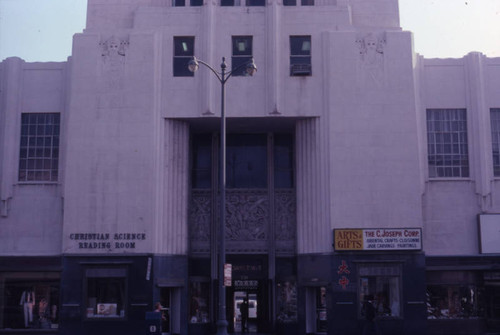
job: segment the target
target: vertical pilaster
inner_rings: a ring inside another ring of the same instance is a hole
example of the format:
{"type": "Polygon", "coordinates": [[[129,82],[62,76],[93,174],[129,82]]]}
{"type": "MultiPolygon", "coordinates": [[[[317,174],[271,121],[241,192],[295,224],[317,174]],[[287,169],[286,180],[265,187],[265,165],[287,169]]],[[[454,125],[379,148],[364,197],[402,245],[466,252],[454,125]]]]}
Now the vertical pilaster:
{"type": "Polygon", "coordinates": [[[491,194],[491,177],[493,174],[492,168],[491,139],[491,127],[489,123],[489,110],[485,101],[485,85],[483,69],[483,61],[484,57],[481,53],[473,52],[466,56],[465,60],[466,64],[468,90],[468,116],[470,127],[469,133],[471,134],[470,138],[473,148],[469,159],[474,170],[470,172],[474,174],[476,192],[481,198],[481,209],[485,210],[487,196],[491,194]]]}
{"type": "MultiPolygon", "coordinates": [[[[266,64],[267,70],[265,74],[268,90],[266,90],[267,109],[265,112],[272,115],[277,115],[281,114],[280,109],[281,105],[281,95],[280,89],[282,86],[282,77],[279,72],[279,63],[284,61],[282,51],[279,47],[279,40],[281,38],[281,1],[279,5],[277,1],[272,1],[266,9],[266,27],[267,25],[266,44],[267,51],[266,64]]],[[[262,61],[256,60],[257,64],[262,61]]]]}
{"type": "Polygon", "coordinates": [[[328,190],[329,182],[327,170],[328,168],[328,155],[325,149],[325,145],[322,139],[322,121],[318,118],[297,121],[296,132],[297,196],[297,235],[298,253],[314,253],[327,252],[331,250],[331,231],[329,221],[329,194],[328,190]]]}
{"type": "Polygon", "coordinates": [[[13,185],[16,179],[16,170],[17,164],[14,163],[18,157],[18,153],[16,152],[18,136],[18,123],[19,117],[22,107],[22,79],[24,61],[16,57],[5,59],[1,78],[4,100],[3,98],[0,119],[0,142],[2,150],[0,157],[0,212],[2,216],[8,216],[8,202],[13,194],[13,185]]]}
{"type": "Polygon", "coordinates": [[[188,124],[182,121],[171,120],[167,119],[164,123],[165,124],[164,139],[164,162],[163,166],[164,176],[164,200],[163,213],[163,221],[161,225],[159,237],[161,241],[158,246],[158,252],[164,254],[178,254],[183,255],[187,254],[188,246],[188,192],[189,152],[189,128],[188,124]]]}

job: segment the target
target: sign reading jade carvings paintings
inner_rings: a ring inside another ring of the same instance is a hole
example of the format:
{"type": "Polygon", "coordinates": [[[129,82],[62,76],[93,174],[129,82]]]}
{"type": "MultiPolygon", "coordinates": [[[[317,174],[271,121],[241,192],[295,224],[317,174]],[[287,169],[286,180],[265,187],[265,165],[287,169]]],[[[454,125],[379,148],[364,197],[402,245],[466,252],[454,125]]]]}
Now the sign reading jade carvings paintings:
{"type": "Polygon", "coordinates": [[[146,242],[146,233],[139,233],[122,232],[118,233],[73,233],[69,234],[69,243],[73,249],[77,249],[80,251],[132,251],[139,248],[146,242]]]}
{"type": "Polygon", "coordinates": [[[336,251],[388,251],[392,250],[396,251],[407,250],[422,250],[422,232],[420,228],[389,228],[387,229],[334,229],[334,247],[336,251]]]}

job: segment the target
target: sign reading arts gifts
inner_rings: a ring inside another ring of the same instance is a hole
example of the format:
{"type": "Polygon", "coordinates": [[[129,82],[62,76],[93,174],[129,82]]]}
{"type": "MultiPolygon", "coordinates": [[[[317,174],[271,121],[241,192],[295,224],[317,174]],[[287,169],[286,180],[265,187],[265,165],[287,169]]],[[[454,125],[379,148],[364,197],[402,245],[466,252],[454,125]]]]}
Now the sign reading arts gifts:
{"type": "Polygon", "coordinates": [[[334,229],[334,247],[336,251],[385,251],[418,250],[422,250],[422,232],[421,228],[390,228],[382,229],[334,229]]]}

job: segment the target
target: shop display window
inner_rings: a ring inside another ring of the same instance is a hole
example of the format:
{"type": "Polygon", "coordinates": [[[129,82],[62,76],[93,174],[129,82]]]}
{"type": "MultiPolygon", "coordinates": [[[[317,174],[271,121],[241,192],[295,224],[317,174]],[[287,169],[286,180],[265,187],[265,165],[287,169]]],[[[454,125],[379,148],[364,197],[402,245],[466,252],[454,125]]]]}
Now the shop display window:
{"type": "Polygon", "coordinates": [[[190,313],[189,317],[190,323],[206,323],[210,322],[209,315],[209,282],[197,282],[195,281],[190,283],[190,313]]]}
{"type": "Polygon", "coordinates": [[[115,318],[119,319],[125,317],[126,295],[126,269],[87,269],[86,274],[87,296],[86,303],[86,318],[115,318]]]}
{"type": "Polygon", "coordinates": [[[60,291],[59,274],[55,273],[50,273],[38,272],[36,273],[6,273],[0,274],[0,329],[57,329],[59,321],[59,296],[60,291]]]}
{"type": "Polygon", "coordinates": [[[482,317],[484,312],[480,306],[483,306],[480,302],[482,297],[480,290],[474,285],[427,285],[427,307],[428,319],[464,319],[482,317]]]}
{"type": "Polygon", "coordinates": [[[278,308],[277,321],[281,323],[290,323],[297,322],[297,286],[295,281],[286,281],[278,283],[278,304],[277,302],[278,308]]]}
{"type": "Polygon", "coordinates": [[[375,317],[401,317],[401,284],[400,267],[396,265],[364,265],[359,267],[359,310],[361,318],[365,318],[368,304],[372,306],[375,313],[375,317]]]}

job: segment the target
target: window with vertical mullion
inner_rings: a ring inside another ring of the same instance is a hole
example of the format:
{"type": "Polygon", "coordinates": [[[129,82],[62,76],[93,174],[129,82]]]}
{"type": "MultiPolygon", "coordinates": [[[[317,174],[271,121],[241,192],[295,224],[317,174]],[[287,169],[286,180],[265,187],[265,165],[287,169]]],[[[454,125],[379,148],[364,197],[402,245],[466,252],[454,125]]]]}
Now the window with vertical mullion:
{"type": "Polygon", "coordinates": [[[500,108],[491,108],[490,111],[491,134],[492,142],[492,149],[493,167],[494,177],[500,177],[500,108]]]}
{"type": "Polygon", "coordinates": [[[21,119],[21,131],[18,180],[22,182],[38,181],[53,182],[58,180],[59,137],[59,131],[60,117],[59,113],[23,113],[21,119]]]}
{"type": "Polygon", "coordinates": [[[194,36],[175,36],[174,39],[174,49],[173,68],[173,72],[174,76],[179,77],[188,77],[195,76],[193,72],[189,71],[188,64],[194,55],[194,36]]]}
{"type": "Polygon", "coordinates": [[[253,46],[253,36],[232,36],[232,60],[231,64],[232,66],[233,76],[247,76],[246,66],[241,66],[250,62],[252,58],[253,46]]]}
{"type": "Polygon", "coordinates": [[[429,109],[426,111],[427,117],[428,159],[429,173],[429,178],[460,178],[469,177],[468,147],[467,140],[467,130],[466,109],[429,109]]]}
{"type": "Polygon", "coordinates": [[[311,57],[311,36],[290,36],[290,76],[309,76],[312,74],[311,57]]]}

